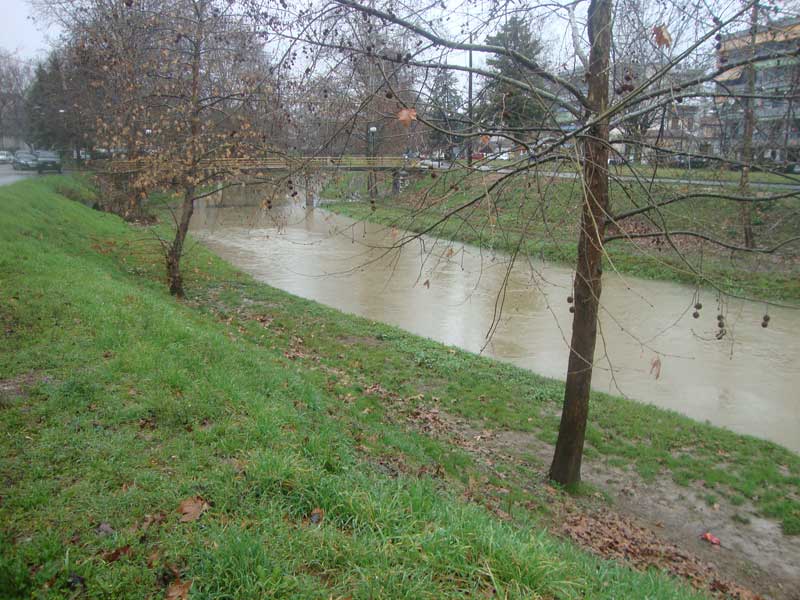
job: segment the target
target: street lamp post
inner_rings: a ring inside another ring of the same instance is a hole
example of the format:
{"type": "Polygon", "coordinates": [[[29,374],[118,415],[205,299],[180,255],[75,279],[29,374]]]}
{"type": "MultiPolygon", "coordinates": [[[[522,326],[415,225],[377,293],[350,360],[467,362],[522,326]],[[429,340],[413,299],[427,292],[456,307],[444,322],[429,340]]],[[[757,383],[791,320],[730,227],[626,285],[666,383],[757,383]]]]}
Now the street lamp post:
{"type": "MultiPolygon", "coordinates": [[[[374,170],[370,169],[368,172],[368,192],[373,210],[375,208],[376,188],[376,176],[374,170]]],[[[368,127],[368,158],[371,159],[375,157],[375,135],[377,131],[377,127],[373,125],[368,127]]]]}

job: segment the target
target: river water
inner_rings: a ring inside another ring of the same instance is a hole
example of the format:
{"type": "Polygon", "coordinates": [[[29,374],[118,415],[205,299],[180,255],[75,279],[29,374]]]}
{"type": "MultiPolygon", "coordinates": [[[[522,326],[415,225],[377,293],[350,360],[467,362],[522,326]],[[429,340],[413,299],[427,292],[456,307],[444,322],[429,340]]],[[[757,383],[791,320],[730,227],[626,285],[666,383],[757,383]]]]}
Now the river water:
{"type": "MultiPolygon", "coordinates": [[[[567,297],[571,294],[572,270],[558,265],[518,260],[509,272],[509,256],[458,243],[427,238],[387,252],[404,233],[384,226],[362,223],[319,209],[306,209],[300,202],[265,210],[252,206],[229,206],[229,194],[221,205],[216,197],[198,208],[193,221],[193,234],[223,258],[267,284],[344,311],[391,324],[432,339],[509,362],[549,377],[565,378],[571,322],[567,297]]],[[[731,300],[724,305],[728,334],[720,341],[716,339],[718,302],[715,292],[701,292],[701,318],[693,319],[693,287],[620,276],[607,269],[604,278],[601,323],[602,339],[598,342],[593,388],[680,412],[692,418],[774,441],[800,453],[800,311],[771,307],[769,329],[760,327],[765,305],[731,300]]]]}

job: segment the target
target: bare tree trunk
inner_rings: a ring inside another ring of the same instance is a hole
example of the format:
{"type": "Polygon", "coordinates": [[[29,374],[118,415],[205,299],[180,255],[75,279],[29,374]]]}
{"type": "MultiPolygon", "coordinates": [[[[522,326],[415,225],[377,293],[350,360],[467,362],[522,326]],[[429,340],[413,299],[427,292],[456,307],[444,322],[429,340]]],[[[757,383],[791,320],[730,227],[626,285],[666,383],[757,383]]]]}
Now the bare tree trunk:
{"type": "MultiPolygon", "coordinates": [[[[549,478],[563,485],[572,485],[579,482],[590,395],[593,363],[597,332],[597,321],[601,288],[603,240],[609,207],[608,180],[609,126],[606,118],[591,125],[583,142],[584,152],[583,185],[584,199],[574,287],[574,318],[563,409],[555,452],[549,478]]],[[[608,106],[608,72],[611,38],[611,0],[592,0],[588,11],[590,51],[588,79],[588,99],[593,119],[608,106]]]]}
{"type": "MultiPolygon", "coordinates": [[[[753,104],[755,91],[755,67],[753,62],[756,52],[756,45],[759,2],[755,1],[752,7],[750,21],[750,61],[746,67],[748,97],[744,99],[745,106],[744,115],[744,126],[742,148],[742,161],[744,165],[741,172],[740,189],[742,195],[747,195],[749,191],[749,183],[750,165],[753,160],[753,138],[755,119],[753,104]]],[[[743,235],[743,243],[746,248],[755,248],[755,243],[752,222],[753,203],[746,202],[740,207],[743,235]]]]}
{"type": "Polygon", "coordinates": [[[202,24],[202,6],[195,3],[194,8],[198,21],[192,59],[191,102],[192,111],[190,121],[189,162],[191,166],[186,176],[184,188],[184,197],[174,239],[167,252],[166,257],[167,276],[170,293],[179,298],[184,298],[183,280],[180,265],[184,244],[188,231],[191,218],[194,210],[197,158],[199,154],[200,115],[199,89],[201,57],[201,45],[204,34],[202,24]]]}
{"type": "Polygon", "coordinates": [[[184,292],[182,274],[180,268],[180,262],[182,257],[184,244],[188,231],[190,222],[194,209],[194,199],[195,191],[194,186],[189,185],[185,189],[183,202],[181,208],[180,218],[177,224],[175,236],[173,241],[170,245],[166,257],[167,276],[169,289],[171,294],[179,298],[184,298],[184,292]]]}

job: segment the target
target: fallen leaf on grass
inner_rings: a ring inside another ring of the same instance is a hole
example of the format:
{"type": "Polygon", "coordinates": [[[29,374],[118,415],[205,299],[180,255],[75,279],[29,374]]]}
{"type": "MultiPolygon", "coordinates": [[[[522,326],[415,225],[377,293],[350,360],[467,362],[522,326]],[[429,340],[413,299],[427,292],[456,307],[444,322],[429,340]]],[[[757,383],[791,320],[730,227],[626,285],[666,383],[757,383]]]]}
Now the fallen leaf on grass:
{"type": "Polygon", "coordinates": [[[309,519],[310,523],[320,525],[324,517],[324,510],[318,507],[313,509],[310,515],[309,519]]]}
{"type": "Polygon", "coordinates": [[[720,539],[715,536],[709,532],[707,532],[700,536],[700,538],[708,542],[713,545],[720,545],[721,543],[720,539]]]}
{"type": "Polygon", "coordinates": [[[152,568],[159,563],[160,559],[160,551],[156,548],[148,555],[147,560],[147,564],[148,568],[152,568]]]}
{"type": "Polygon", "coordinates": [[[85,578],[75,573],[70,573],[67,580],[67,585],[70,590],[76,590],[81,589],[85,590],[86,588],[85,578]]]}
{"type": "Polygon", "coordinates": [[[181,514],[180,522],[190,522],[198,520],[202,514],[208,510],[210,506],[201,496],[195,496],[197,497],[188,498],[182,501],[177,509],[181,514]]]}
{"type": "Polygon", "coordinates": [[[157,576],[157,580],[162,586],[166,587],[175,582],[180,582],[180,573],[178,569],[175,565],[166,563],[157,576]]]}
{"type": "Polygon", "coordinates": [[[172,582],[167,589],[165,598],[168,600],[187,600],[192,583],[191,580],[182,583],[179,579],[172,582]]]}
{"type": "Polygon", "coordinates": [[[159,512],[154,514],[146,514],[142,523],[141,528],[142,531],[146,531],[149,527],[153,526],[157,526],[164,522],[166,518],[166,513],[162,512],[159,512]]]}
{"type": "Polygon", "coordinates": [[[103,536],[115,534],[115,530],[106,522],[102,522],[97,526],[95,530],[97,534],[103,536]]]}
{"type": "Polygon", "coordinates": [[[102,555],[103,560],[109,563],[115,562],[123,556],[131,555],[132,551],[130,545],[125,545],[110,551],[104,552],[102,555]]]}

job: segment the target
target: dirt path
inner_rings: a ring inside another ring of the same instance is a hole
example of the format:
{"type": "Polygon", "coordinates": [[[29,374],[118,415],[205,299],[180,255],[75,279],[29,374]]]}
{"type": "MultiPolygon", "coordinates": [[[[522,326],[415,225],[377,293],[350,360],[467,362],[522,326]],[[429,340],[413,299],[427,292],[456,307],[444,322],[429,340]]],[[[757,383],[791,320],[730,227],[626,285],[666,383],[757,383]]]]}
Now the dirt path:
{"type": "MultiPolygon", "coordinates": [[[[553,530],[606,558],[626,560],[641,569],[654,566],[690,580],[695,586],[725,597],[800,600],[800,537],[784,536],[778,523],[755,516],[752,507],[738,506],[735,512],[749,514],[749,523],[735,522],[732,508],[708,505],[701,490],[693,487],[681,487],[665,477],[646,484],[635,472],[610,466],[603,461],[584,460],[584,481],[602,493],[591,496],[572,497],[559,493],[551,493],[551,500],[558,503],[552,522],[553,530]],[[721,540],[721,545],[713,545],[700,537],[708,531],[721,540]]],[[[529,432],[491,430],[434,408],[410,408],[400,400],[393,405],[395,418],[422,432],[456,445],[476,456],[486,469],[496,475],[509,472],[499,466],[523,467],[526,488],[534,494],[548,488],[545,468],[552,456],[552,447],[529,432]],[[531,454],[540,459],[534,464],[530,459],[531,454]]],[[[501,517],[505,515],[499,500],[494,507],[501,517]]],[[[492,496],[492,485],[483,490],[492,496]]]]}

